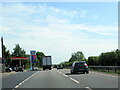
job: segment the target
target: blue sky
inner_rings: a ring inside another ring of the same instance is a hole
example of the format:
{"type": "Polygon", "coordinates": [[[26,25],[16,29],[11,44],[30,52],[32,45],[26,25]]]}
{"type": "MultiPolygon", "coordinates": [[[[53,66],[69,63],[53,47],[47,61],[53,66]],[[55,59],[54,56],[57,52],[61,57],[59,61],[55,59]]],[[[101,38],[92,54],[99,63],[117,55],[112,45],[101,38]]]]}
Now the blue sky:
{"type": "Polygon", "coordinates": [[[51,55],[53,58],[53,63],[58,63],[69,60],[73,52],[82,51],[87,59],[88,56],[96,56],[100,55],[100,53],[109,51],[114,50],[118,48],[118,27],[117,29],[118,21],[118,3],[116,2],[34,2],[7,2],[5,3],[1,3],[0,13],[0,21],[2,21],[0,24],[1,36],[5,37],[4,38],[4,42],[8,49],[12,52],[14,47],[15,47],[15,44],[20,44],[21,47],[25,49],[27,53],[30,53],[30,50],[34,50],[43,52],[47,55],[51,55]]]}

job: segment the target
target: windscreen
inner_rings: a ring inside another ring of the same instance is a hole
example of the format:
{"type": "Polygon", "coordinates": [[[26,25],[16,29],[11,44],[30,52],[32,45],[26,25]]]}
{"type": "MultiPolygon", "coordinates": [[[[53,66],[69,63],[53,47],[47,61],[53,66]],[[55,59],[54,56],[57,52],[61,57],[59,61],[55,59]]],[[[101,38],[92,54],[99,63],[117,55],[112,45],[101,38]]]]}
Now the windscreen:
{"type": "Polygon", "coordinates": [[[75,66],[84,66],[85,64],[85,62],[79,62],[81,63],[76,63],[75,66]]]}

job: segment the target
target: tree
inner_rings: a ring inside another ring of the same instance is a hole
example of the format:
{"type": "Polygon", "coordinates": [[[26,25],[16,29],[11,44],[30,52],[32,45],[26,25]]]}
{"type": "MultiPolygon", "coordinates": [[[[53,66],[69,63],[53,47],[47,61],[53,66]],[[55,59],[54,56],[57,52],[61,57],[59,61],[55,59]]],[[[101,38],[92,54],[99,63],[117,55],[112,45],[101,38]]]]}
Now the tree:
{"type": "MultiPolygon", "coordinates": [[[[19,44],[16,44],[15,48],[13,48],[12,57],[27,57],[25,50],[22,49],[19,44]]],[[[19,61],[18,60],[14,60],[12,63],[12,66],[18,65],[19,63],[19,61]]],[[[26,65],[27,61],[23,60],[25,61],[22,61],[22,65],[26,65]]]]}
{"type": "Polygon", "coordinates": [[[16,44],[15,48],[13,49],[12,56],[15,57],[23,57],[27,55],[24,53],[26,53],[24,49],[23,51],[19,44],[16,44]]]}
{"type": "Polygon", "coordinates": [[[69,62],[78,61],[86,60],[85,59],[84,54],[80,51],[76,52],[78,53],[73,52],[75,53],[72,53],[72,55],[70,59],[69,58],[69,62]]]}
{"type": "Polygon", "coordinates": [[[113,66],[117,65],[117,56],[116,52],[113,51],[111,52],[102,53],[99,57],[99,63],[104,66],[113,66]]]}
{"type": "Polygon", "coordinates": [[[88,57],[88,65],[95,65],[93,66],[97,65],[95,66],[99,65],[99,57],[97,56],[92,56],[88,57]]]}
{"type": "Polygon", "coordinates": [[[73,55],[72,56],[69,61],[69,62],[73,62],[73,61],[77,60],[77,57],[73,55]]]}
{"type": "Polygon", "coordinates": [[[6,45],[3,45],[3,51],[5,62],[6,67],[7,66],[10,66],[11,60],[11,55],[9,50],[6,50],[8,49],[4,46],[6,45]]]}
{"type": "Polygon", "coordinates": [[[120,50],[117,49],[116,51],[116,55],[117,61],[116,62],[117,66],[120,66],[120,50]]]}
{"type": "Polygon", "coordinates": [[[61,62],[60,65],[61,65],[65,68],[68,68],[73,65],[71,64],[74,62],[63,61],[65,62],[61,62]]]}
{"type": "Polygon", "coordinates": [[[44,56],[46,55],[42,52],[37,51],[37,53],[36,53],[39,66],[41,67],[42,65],[42,56],[44,56]]]}

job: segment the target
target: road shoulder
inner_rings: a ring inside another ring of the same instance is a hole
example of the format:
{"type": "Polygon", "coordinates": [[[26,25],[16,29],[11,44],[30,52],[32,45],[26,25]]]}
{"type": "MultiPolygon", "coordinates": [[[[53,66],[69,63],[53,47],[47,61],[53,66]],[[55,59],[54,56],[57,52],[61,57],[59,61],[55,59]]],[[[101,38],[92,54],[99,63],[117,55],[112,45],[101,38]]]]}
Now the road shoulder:
{"type": "Polygon", "coordinates": [[[97,71],[91,71],[89,72],[96,73],[106,75],[114,76],[118,77],[118,76],[117,72],[116,74],[114,73],[110,73],[97,71]]]}

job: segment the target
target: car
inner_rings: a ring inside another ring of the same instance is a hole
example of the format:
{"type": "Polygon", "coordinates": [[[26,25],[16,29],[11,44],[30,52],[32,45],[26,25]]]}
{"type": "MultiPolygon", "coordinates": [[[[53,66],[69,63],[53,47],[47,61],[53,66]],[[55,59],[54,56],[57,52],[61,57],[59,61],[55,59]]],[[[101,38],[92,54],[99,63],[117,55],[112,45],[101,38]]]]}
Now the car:
{"type": "Polygon", "coordinates": [[[63,69],[63,66],[61,65],[57,65],[57,69],[63,69]]]}
{"type": "Polygon", "coordinates": [[[23,67],[19,66],[21,67],[16,67],[16,70],[14,71],[19,72],[19,71],[22,72],[24,71],[23,67]]]}
{"type": "Polygon", "coordinates": [[[33,68],[36,72],[38,69],[38,67],[33,67],[33,68]]]}
{"type": "Polygon", "coordinates": [[[13,69],[11,70],[16,71],[17,67],[13,67],[13,69]]]}
{"type": "Polygon", "coordinates": [[[7,67],[5,67],[5,71],[7,72],[11,72],[13,70],[11,68],[7,67]]]}
{"type": "Polygon", "coordinates": [[[30,70],[33,71],[37,71],[38,69],[38,67],[30,67],[30,70]]]}
{"type": "Polygon", "coordinates": [[[83,72],[85,75],[85,71],[88,75],[89,74],[89,70],[88,66],[85,61],[75,61],[77,62],[73,62],[73,63],[70,70],[71,74],[73,74],[79,72],[83,72]]]}

